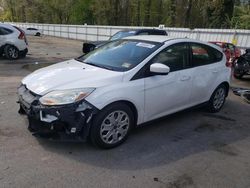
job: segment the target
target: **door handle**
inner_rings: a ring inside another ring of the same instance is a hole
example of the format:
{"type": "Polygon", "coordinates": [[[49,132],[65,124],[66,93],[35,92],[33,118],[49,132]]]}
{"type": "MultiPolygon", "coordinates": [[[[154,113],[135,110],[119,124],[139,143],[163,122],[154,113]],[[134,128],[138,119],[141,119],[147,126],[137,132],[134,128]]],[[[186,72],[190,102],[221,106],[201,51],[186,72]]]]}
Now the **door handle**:
{"type": "Polygon", "coordinates": [[[191,76],[181,76],[183,77],[179,80],[183,81],[186,81],[191,79],[191,76]]]}

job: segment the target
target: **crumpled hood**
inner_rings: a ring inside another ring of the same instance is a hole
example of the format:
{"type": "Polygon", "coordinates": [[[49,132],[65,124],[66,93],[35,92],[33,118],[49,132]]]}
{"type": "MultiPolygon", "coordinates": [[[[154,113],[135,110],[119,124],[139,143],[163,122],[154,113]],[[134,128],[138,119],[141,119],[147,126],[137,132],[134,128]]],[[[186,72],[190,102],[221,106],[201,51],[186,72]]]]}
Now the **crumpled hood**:
{"type": "Polygon", "coordinates": [[[81,88],[88,88],[86,87],[96,88],[107,85],[122,82],[123,76],[123,72],[117,72],[104,69],[82,63],[77,61],[75,59],[55,64],[38,70],[25,77],[22,81],[22,84],[26,85],[29,90],[39,95],[43,95],[51,91],[55,90],[59,90],[81,88]]]}

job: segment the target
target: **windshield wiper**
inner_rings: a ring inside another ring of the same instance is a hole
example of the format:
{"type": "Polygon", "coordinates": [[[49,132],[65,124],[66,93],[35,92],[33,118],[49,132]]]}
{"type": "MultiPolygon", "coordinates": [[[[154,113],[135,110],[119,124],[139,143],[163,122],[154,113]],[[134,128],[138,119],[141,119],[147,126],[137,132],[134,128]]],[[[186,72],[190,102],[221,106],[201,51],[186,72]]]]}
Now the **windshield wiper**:
{"type": "Polygon", "coordinates": [[[82,56],[78,58],[75,58],[75,60],[89,65],[97,67],[106,69],[111,70],[116,70],[114,68],[103,65],[101,65],[89,62],[85,62],[84,59],[81,59],[82,56]]]}
{"type": "Polygon", "coordinates": [[[83,56],[79,56],[81,57],[75,58],[76,61],[82,62],[84,61],[80,58],[83,56]]]}
{"type": "Polygon", "coordinates": [[[110,70],[115,70],[113,68],[103,65],[93,63],[89,62],[84,62],[83,60],[83,63],[93,66],[95,66],[101,68],[107,69],[110,70]]]}

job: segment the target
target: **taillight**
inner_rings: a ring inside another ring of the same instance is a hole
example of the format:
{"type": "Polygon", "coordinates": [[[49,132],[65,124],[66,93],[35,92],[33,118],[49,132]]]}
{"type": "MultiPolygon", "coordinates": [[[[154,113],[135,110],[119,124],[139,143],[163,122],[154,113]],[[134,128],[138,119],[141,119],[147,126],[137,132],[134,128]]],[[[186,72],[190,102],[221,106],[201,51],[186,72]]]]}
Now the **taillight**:
{"type": "Polygon", "coordinates": [[[18,37],[18,39],[25,40],[25,35],[24,31],[19,28],[15,26],[14,26],[20,33],[18,37]]]}
{"type": "Polygon", "coordinates": [[[24,40],[25,39],[25,35],[22,31],[18,37],[19,39],[24,40]]]}

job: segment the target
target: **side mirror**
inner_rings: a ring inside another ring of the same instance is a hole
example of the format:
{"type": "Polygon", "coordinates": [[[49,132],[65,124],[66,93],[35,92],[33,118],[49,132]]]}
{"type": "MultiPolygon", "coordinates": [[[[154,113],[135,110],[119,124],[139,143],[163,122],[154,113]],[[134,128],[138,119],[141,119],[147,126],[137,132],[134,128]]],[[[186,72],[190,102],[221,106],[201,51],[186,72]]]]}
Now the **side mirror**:
{"type": "Polygon", "coordinates": [[[151,65],[150,68],[150,72],[154,74],[155,75],[166,75],[170,72],[170,68],[167,66],[163,64],[159,63],[155,63],[151,65]]]}

